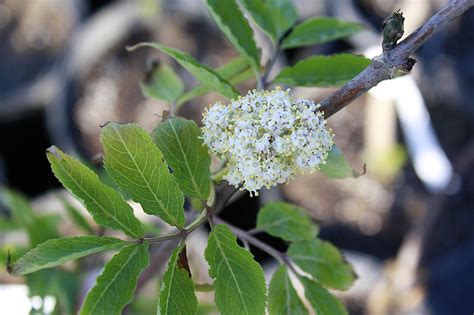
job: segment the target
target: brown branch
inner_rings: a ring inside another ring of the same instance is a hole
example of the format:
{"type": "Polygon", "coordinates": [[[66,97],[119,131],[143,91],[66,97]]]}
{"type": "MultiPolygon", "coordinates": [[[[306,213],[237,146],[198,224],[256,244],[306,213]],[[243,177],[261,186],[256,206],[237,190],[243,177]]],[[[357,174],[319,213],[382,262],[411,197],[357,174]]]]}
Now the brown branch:
{"type": "Polygon", "coordinates": [[[320,102],[321,106],[320,110],[324,111],[326,119],[340,110],[367,91],[382,81],[393,78],[397,70],[410,71],[413,64],[413,59],[409,58],[412,54],[434,35],[442,30],[452,21],[457,18],[474,5],[474,0],[452,0],[438,12],[434,15],[422,26],[393,48],[374,58],[369,66],[345,85],[320,102]]]}

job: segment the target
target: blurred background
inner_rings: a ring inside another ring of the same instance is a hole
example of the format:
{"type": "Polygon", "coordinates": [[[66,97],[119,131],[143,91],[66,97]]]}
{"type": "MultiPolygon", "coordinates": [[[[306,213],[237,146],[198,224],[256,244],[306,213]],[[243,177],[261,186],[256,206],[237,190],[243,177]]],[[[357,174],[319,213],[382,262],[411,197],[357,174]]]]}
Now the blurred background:
{"type": "MultiPolygon", "coordinates": [[[[222,214],[223,218],[244,229],[253,229],[258,208],[266,202],[277,199],[291,201],[305,208],[321,226],[321,237],[343,249],[348,260],[354,264],[359,279],[351,290],[338,294],[353,314],[429,314],[458,315],[474,313],[474,176],[474,10],[470,10],[422,47],[414,56],[418,61],[411,75],[381,84],[329,119],[336,142],[355,169],[362,171],[366,164],[367,174],[355,179],[333,180],[317,174],[299,176],[289,184],[272,190],[264,190],[257,199],[243,194],[232,202],[222,214]]],[[[129,53],[124,49],[128,45],[153,40],[188,52],[204,63],[214,67],[222,66],[237,54],[216,27],[202,0],[139,0],[133,1],[75,0],[0,0],[0,185],[22,192],[32,203],[35,213],[67,217],[67,205],[84,210],[64,193],[51,171],[44,150],[53,144],[94,164],[101,149],[98,138],[101,124],[111,121],[136,122],[150,131],[159,122],[167,104],[143,97],[139,84],[155,61],[169,63],[184,80],[188,88],[196,84],[193,78],[173,62],[155,51],[144,49],[129,53]]],[[[380,26],[384,18],[400,8],[405,15],[405,34],[409,34],[445,4],[447,0],[295,0],[301,19],[313,16],[330,16],[363,23],[367,30],[346,39],[312,47],[287,50],[278,57],[273,73],[310,55],[350,52],[372,56],[380,49],[380,26]]],[[[32,307],[47,313],[54,301],[27,299],[23,279],[10,277],[0,270],[0,307],[3,314],[27,314],[32,307]],[[23,295],[23,300],[12,299],[23,295]]],[[[0,224],[1,259],[6,263],[6,250],[15,246],[20,248],[29,242],[25,233],[0,224]]],[[[200,121],[202,110],[220,98],[211,93],[192,100],[180,108],[180,115],[200,121]]],[[[293,93],[318,100],[331,93],[332,89],[294,88],[293,93]]],[[[262,50],[263,65],[271,52],[270,41],[254,26],[257,44],[262,50]]],[[[151,305],[144,298],[127,309],[128,314],[146,314],[151,305]]],[[[81,233],[67,222],[58,224],[61,235],[77,235],[81,233]]],[[[254,249],[257,259],[271,270],[273,261],[264,254],[254,249]]],[[[84,277],[90,280],[101,266],[100,261],[92,262],[84,277]]],[[[5,202],[0,202],[0,218],[9,218],[11,210],[5,202]]],[[[197,235],[193,252],[202,252],[205,239],[197,235]]],[[[286,245],[268,236],[261,237],[282,251],[286,245]]],[[[152,300],[156,287],[144,285],[142,292],[152,300]]],[[[242,93],[256,85],[250,79],[239,86],[242,93]]],[[[87,286],[86,280],[75,293],[77,301],[87,286]]],[[[210,306],[201,310],[203,314],[214,313],[210,306]]],[[[207,266],[195,267],[205,273],[207,266]]]]}

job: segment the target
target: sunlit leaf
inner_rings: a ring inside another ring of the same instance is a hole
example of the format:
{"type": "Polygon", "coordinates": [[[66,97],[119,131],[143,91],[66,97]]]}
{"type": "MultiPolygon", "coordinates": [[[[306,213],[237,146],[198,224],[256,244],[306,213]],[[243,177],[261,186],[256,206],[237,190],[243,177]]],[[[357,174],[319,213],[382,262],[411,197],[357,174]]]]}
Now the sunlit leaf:
{"type": "Polygon", "coordinates": [[[155,143],[163,154],[167,163],[171,167],[180,187],[184,194],[190,197],[196,197],[206,201],[211,191],[210,170],[211,158],[206,147],[203,143],[200,130],[194,121],[188,120],[181,118],[171,118],[159,124],[156,128],[153,135],[155,143]]]}
{"type": "Polygon", "coordinates": [[[43,269],[58,266],[68,261],[75,260],[88,255],[107,250],[118,249],[126,245],[127,243],[119,239],[107,237],[89,236],[81,236],[79,237],[69,237],[49,240],[41,244],[27,252],[14,262],[9,268],[10,273],[16,275],[22,275],[34,272],[43,269]]]}
{"type": "Polygon", "coordinates": [[[143,235],[143,229],[140,223],[133,214],[133,210],[117,191],[110,187],[103,184],[94,172],[74,158],[64,153],[56,147],[52,145],[47,151],[47,156],[55,175],[63,185],[65,187],[82,202],[98,224],[114,229],[121,230],[132,237],[141,238],[143,235]]]}
{"type": "Polygon", "coordinates": [[[120,188],[130,193],[133,199],[141,204],[145,212],[151,215],[156,215],[171,225],[182,227],[184,223],[184,198],[173,175],[169,172],[168,165],[164,162],[163,155],[153,142],[149,134],[136,124],[127,124],[109,123],[101,129],[101,140],[104,150],[104,163],[107,171],[120,188]]]}

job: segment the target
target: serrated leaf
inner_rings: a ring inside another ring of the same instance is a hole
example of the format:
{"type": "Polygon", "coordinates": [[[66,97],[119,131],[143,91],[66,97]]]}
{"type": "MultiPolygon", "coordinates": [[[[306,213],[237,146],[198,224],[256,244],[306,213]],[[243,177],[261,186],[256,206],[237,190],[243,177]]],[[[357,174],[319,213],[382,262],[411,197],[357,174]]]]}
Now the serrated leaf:
{"type": "Polygon", "coordinates": [[[133,300],[133,294],[136,288],[138,278],[143,270],[147,267],[149,263],[148,244],[143,243],[141,244],[132,244],[125,247],[110,260],[105,266],[102,272],[98,277],[94,286],[87,295],[80,311],[80,315],[87,315],[91,314],[98,315],[107,315],[122,314],[122,309],[133,300]]]}
{"type": "Polygon", "coordinates": [[[256,23],[260,27],[270,36],[275,43],[277,43],[287,30],[293,26],[298,19],[298,14],[291,0],[241,0],[242,3],[249,12],[256,23]]]}
{"type": "Polygon", "coordinates": [[[363,70],[370,64],[370,60],[364,57],[350,54],[336,54],[329,56],[313,56],[299,62],[295,65],[291,67],[286,67],[278,74],[273,83],[279,83],[296,86],[306,86],[333,87],[341,85],[350,80],[363,70]]]}
{"type": "Polygon", "coordinates": [[[200,63],[190,55],[177,49],[165,46],[158,43],[150,43],[141,43],[128,48],[128,50],[134,50],[141,47],[151,47],[159,50],[173,58],[182,66],[202,83],[226,97],[231,99],[238,97],[239,93],[231,83],[230,83],[213,70],[206,66],[200,63]]]}
{"type": "Polygon", "coordinates": [[[345,261],[341,253],[335,246],[328,242],[323,241],[319,239],[314,240],[292,243],[288,250],[288,254],[294,262],[304,271],[309,273],[322,284],[335,289],[346,290],[352,285],[355,280],[356,276],[350,264],[345,261]]]}
{"type": "MultiPolygon", "coordinates": [[[[254,74],[253,70],[249,69],[249,65],[248,58],[241,57],[237,57],[232,60],[215,71],[225,79],[229,81],[232,85],[238,84],[248,79],[252,78],[254,74]],[[247,69],[251,71],[243,71],[247,69]],[[245,76],[240,74],[245,73],[245,76]]],[[[196,97],[207,93],[211,91],[211,88],[203,84],[200,84],[189,91],[180,96],[177,102],[178,106],[196,97]]]]}
{"type": "Polygon", "coordinates": [[[339,148],[335,144],[329,152],[325,164],[320,165],[320,171],[330,178],[334,178],[339,179],[351,177],[355,178],[360,176],[361,174],[356,171],[351,167],[342,153],[339,148]]]}
{"type": "Polygon", "coordinates": [[[194,285],[189,272],[181,263],[181,258],[183,254],[185,259],[186,252],[185,246],[179,246],[173,251],[169,260],[167,270],[163,276],[162,285],[160,291],[159,308],[157,314],[163,315],[168,314],[172,315],[177,314],[195,314],[197,311],[198,302],[194,292],[194,285]]]}
{"type": "Polygon", "coordinates": [[[185,118],[170,118],[158,124],[154,131],[153,136],[154,141],[163,154],[167,163],[172,169],[180,188],[186,196],[199,198],[205,201],[209,196],[211,188],[210,171],[211,158],[206,147],[203,143],[200,130],[194,121],[183,119],[185,118]]]}
{"type": "Polygon", "coordinates": [[[205,253],[205,257],[210,266],[209,275],[214,279],[215,293],[215,302],[222,315],[233,314],[244,314],[255,315],[264,314],[265,310],[265,282],[262,268],[258,263],[254,261],[251,253],[237,244],[235,235],[231,231],[229,227],[225,225],[219,224],[214,227],[209,236],[208,243],[205,253]]]}
{"type": "Polygon", "coordinates": [[[133,214],[133,210],[121,196],[119,193],[112,188],[103,184],[94,172],[74,158],[64,153],[56,147],[52,146],[47,151],[47,157],[55,175],[63,185],[66,188],[82,202],[98,224],[117,230],[121,230],[131,237],[140,238],[143,236],[143,229],[140,223],[133,214]]]}
{"type": "Polygon", "coordinates": [[[43,269],[58,266],[68,261],[75,260],[88,255],[107,250],[116,249],[126,246],[127,242],[115,238],[91,236],[82,236],[78,237],[69,237],[49,240],[28,251],[12,264],[9,268],[12,275],[25,275],[43,269]]]}
{"type": "Polygon", "coordinates": [[[255,71],[258,72],[260,67],[260,55],[253,37],[253,32],[243,14],[234,0],[207,0],[207,5],[212,16],[221,30],[241,55],[248,57],[255,71]]]}
{"type": "Polygon", "coordinates": [[[184,84],[180,78],[169,65],[165,64],[160,64],[150,71],[148,78],[147,76],[140,84],[142,92],[146,97],[162,100],[169,102],[173,102],[183,93],[184,89],[184,84]]]}
{"type": "Polygon", "coordinates": [[[345,21],[329,17],[319,17],[308,19],[295,26],[283,42],[282,47],[285,48],[291,48],[314,45],[315,44],[320,44],[350,36],[364,29],[362,25],[358,23],[345,21]]]}
{"type": "Polygon", "coordinates": [[[101,129],[101,142],[104,149],[104,163],[107,171],[120,188],[131,194],[133,200],[141,204],[144,211],[151,215],[156,215],[169,224],[180,227],[184,226],[184,197],[178,186],[175,177],[170,173],[160,150],[156,147],[148,133],[136,124],[127,124],[109,123],[101,129]]]}
{"type": "Polygon", "coordinates": [[[310,218],[304,209],[303,209],[291,204],[283,202],[272,202],[267,204],[259,210],[256,229],[265,231],[271,235],[281,238],[288,241],[295,241],[310,240],[316,237],[318,231],[318,227],[312,223],[310,218]]]}
{"type": "Polygon", "coordinates": [[[307,278],[303,277],[300,279],[305,289],[305,294],[306,298],[310,303],[313,308],[318,315],[348,315],[347,309],[345,307],[341,302],[341,301],[334,296],[326,289],[322,286],[316,282],[307,278]]]}
{"type": "Polygon", "coordinates": [[[268,310],[270,315],[290,314],[293,315],[309,314],[306,308],[303,304],[293,286],[284,266],[279,266],[273,275],[272,279],[269,286],[268,305],[268,310]]]}

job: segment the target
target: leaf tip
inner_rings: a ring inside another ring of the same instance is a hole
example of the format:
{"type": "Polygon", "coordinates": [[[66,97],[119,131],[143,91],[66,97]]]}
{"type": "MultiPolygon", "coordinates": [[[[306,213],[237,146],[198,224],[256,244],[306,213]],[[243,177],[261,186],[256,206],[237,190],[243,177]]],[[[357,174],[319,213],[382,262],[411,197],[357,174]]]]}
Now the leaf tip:
{"type": "Polygon", "coordinates": [[[52,155],[57,158],[62,158],[61,153],[61,152],[58,147],[57,147],[53,145],[46,150],[47,155],[52,155]]]}

